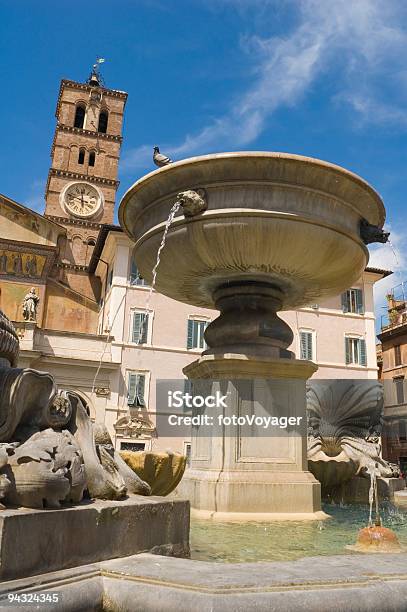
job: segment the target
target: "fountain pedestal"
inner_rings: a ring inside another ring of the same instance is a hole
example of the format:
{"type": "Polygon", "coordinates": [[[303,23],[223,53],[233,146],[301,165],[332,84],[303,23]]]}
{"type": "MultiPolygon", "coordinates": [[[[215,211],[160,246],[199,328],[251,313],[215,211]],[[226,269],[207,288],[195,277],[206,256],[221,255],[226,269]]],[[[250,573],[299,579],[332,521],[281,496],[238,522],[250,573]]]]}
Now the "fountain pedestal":
{"type": "Polygon", "coordinates": [[[238,425],[225,428],[215,420],[212,437],[202,436],[199,426],[193,430],[191,468],[185,473],[180,489],[190,500],[194,514],[203,518],[214,518],[220,520],[321,519],[327,516],[321,510],[320,484],[307,469],[306,446],[306,419],[305,382],[318,368],[310,361],[287,359],[275,359],[239,354],[205,355],[183,369],[189,379],[211,379],[209,393],[214,395],[218,391],[229,397],[224,413],[225,417],[255,414],[292,418],[300,425],[290,434],[276,426],[260,437],[253,436],[253,428],[238,425]],[[251,397],[246,393],[249,385],[252,391],[251,397]]]}

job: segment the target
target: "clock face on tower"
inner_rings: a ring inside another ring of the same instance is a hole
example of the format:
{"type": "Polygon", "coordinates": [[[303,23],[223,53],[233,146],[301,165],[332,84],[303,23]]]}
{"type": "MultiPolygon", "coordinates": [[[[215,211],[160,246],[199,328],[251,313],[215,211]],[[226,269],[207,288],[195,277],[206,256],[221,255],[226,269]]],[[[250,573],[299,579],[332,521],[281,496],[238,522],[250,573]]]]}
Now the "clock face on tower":
{"type": "Polygon", "coordinates": [[[67,185],[61,193],[61,204],[68,214],[70,214],[80,218],[88,218],[93,216],[98,213],[103,205],[103,196],[100,190],[96,187],[86,182],[74,182],[67,185]]]}

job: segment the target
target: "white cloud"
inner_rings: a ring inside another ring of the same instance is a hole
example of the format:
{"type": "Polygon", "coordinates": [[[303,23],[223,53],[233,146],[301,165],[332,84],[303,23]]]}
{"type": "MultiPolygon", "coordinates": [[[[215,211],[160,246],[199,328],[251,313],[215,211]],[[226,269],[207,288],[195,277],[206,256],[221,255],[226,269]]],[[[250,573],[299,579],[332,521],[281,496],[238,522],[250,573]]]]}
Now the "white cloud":
{"type": "Polygon", "coordinates": [[[30,186],[29,191],[27,196],[22,203],[22,204],[31,209],[39,213],[43,213],[45,206],[45,202],[44,198],[45,188],[44,180],[38,179],[32,182],[30,186]]]}
{"type": "Polygon", "coordinates": [[[368,93],[364,94],[357,92],[347,92],[336,97],[336,101],[348,103],[358,114],[359,126],[367,123],[384,124],[390,124],[397,125],[399,129],[402,126],[407,126],[407,110],[404,108],[399,108],[390,104],[386,104],[369,97],[368,93]]]}
{"type": "MultiPolygon", "coordinates": [[[[295,0],[287,3],[298,16],[298,23],[287,36],[266,38],[257,36],[245,39],[245,50],[252,55],[256,76],[251,86],[233,101],[227,113],[205,126],[195,134],[188,134],[178,143],[162,143],[162,150],[174,158],[223,150],[242,148],[255,140],[265,128],[268,119],[279,107],[296,105],[311,88],[318,77],[328,69],[335,70],[338,91],[337,99],[351,104],[352,108],[367,120],[402,122],[407,125],[404,111],[394,106],[389,107],[383,102],[375,98],[374,80],[389,73],[389,63],[394,73],[407,52],[407,35],[403,29],[402,23],[407,14],[407,5],[400,0],[359,0],[355,2],[348,0],[295,0]]],[[[151,165],[152,144],[145,144],[124,154],[121,168],[125,172],[137,168],[144,168],[151,165]]],[[[264,19],[268,16],[271,24],[280,5],[278,1],[239,0],[238,5],[239,10],[246,8],[250,16],[257,10],[261,12],[264,19]]]]}

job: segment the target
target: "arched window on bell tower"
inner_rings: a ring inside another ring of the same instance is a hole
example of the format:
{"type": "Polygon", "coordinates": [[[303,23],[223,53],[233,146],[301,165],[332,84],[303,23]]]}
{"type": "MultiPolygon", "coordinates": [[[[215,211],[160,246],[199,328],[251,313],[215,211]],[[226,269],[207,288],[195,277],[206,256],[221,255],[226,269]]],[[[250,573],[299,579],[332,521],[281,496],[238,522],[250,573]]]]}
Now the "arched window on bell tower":
{"type": "Polygon", "coordinates": [[[85,150],[86,149],[82,148],[79,150],[78,159],[78,164],[79,164],[83,165],[85,161],[85,150]]]}
{"type": "Polygon", "coordinates": [[[89,156],[89,162],[88,162],[90,167],[96,166],[95,165],[95,151],[90,151],[89,156]]]}
{"type": "Polygon", "coordinates": [[[98,128],[98,132],[102,133],[106,133],[107,132],[108,120],[108,111],[103,109],[100,113],[99,117],[98,128]]]}
{"type": "Polygon", "coordinates": [[[86,109],[84,104],[81,103],[77,105],[75,115],[74,123],[74,127],[79,128],[83,128],[85,119],[86,109]]]}

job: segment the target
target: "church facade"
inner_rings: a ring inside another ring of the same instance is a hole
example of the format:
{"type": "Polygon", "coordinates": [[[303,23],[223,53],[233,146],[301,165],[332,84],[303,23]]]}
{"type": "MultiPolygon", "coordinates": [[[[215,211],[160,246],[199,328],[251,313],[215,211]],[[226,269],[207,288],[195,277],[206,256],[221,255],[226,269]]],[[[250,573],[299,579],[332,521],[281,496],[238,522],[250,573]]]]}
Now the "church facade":
{"type": "MultiPolygon", "coordinates": [[[[156,380],[182,378],[182,368],[195,359],[204,346],[203,329],[218,313],[179,303],[154,292],[146,312],[148,288],[138,274],[130,241],[114,221],[123,120],[127,93],[104,87],[96,69],[85,83],[63,80],[58,94],[55,133],[51,148],[51,165],[46,186],[44,215],[40,215],[5,196],[0,196],[0,307],[16,326],[20,339],[20,365],[51,372],[60,388],[72,389],[82,397],[93,419],[106,423],[117,448],[138,448],[186,450],[190,441],[179,439],[157,439],[155,434],[156,380]],[[35,317],[27,316],[27,304],[35,310],[35,317]]],[[[321,378],[377,378],[374,318],[373,285],[389,272],[368,268],[357,284],[342,295],[298,311],[282,313],[294,332],[292,349],[299,358],[312,359],[319,365],[317,376],[321,378]]]]}

